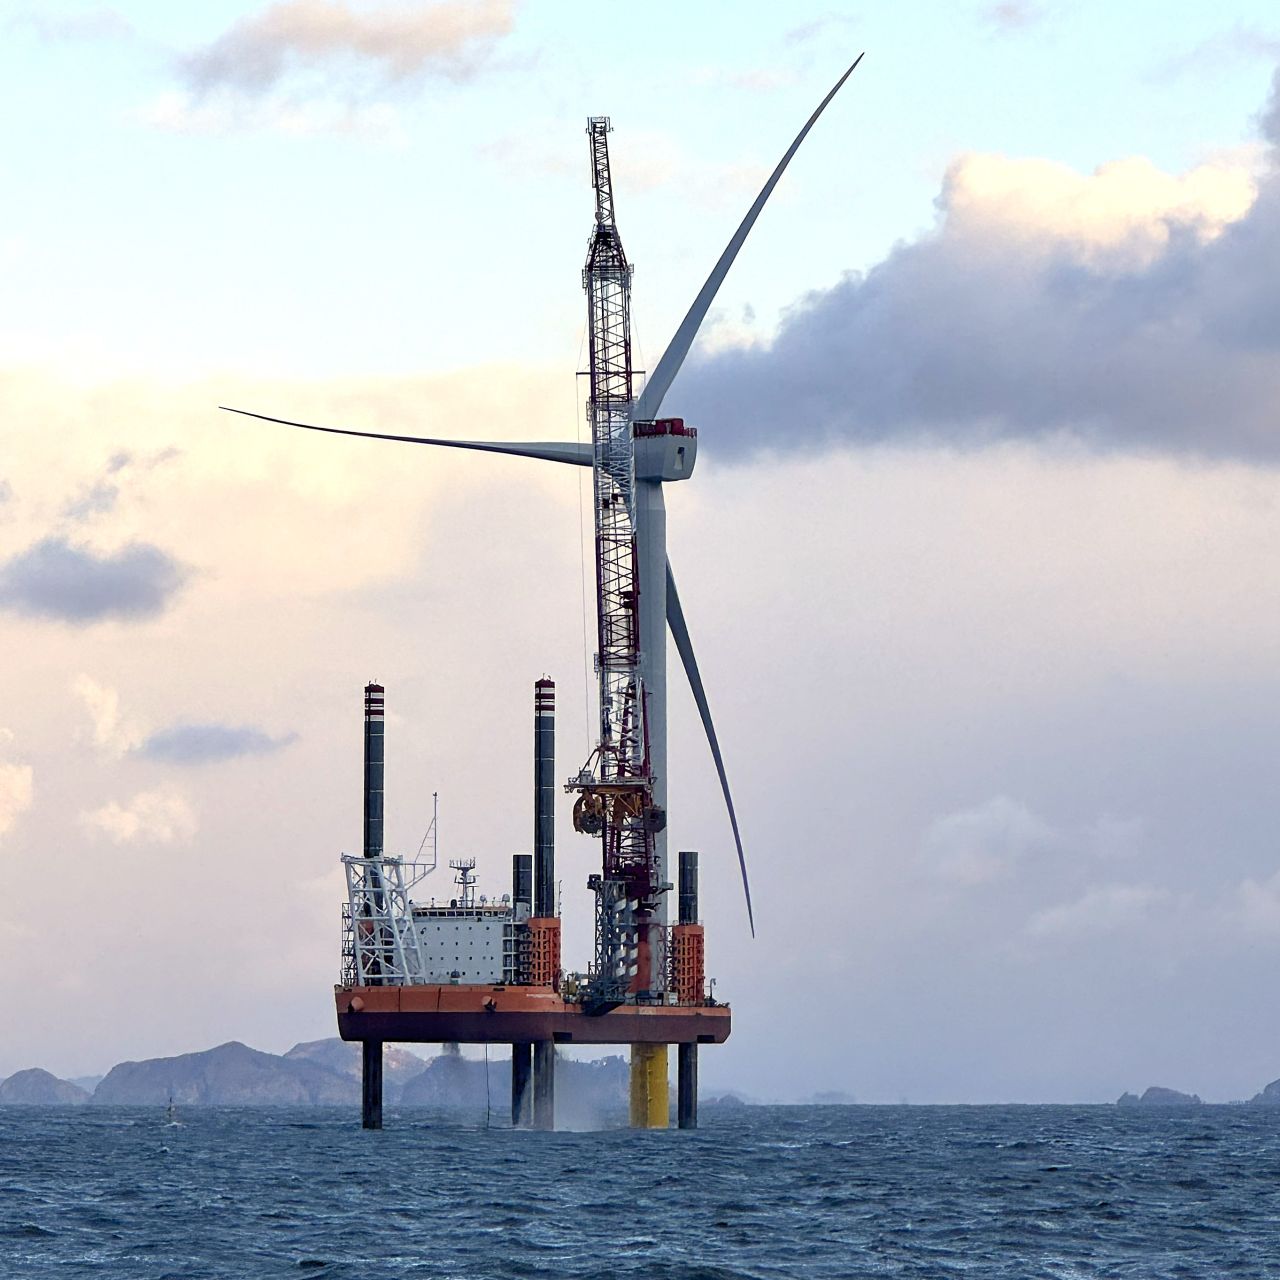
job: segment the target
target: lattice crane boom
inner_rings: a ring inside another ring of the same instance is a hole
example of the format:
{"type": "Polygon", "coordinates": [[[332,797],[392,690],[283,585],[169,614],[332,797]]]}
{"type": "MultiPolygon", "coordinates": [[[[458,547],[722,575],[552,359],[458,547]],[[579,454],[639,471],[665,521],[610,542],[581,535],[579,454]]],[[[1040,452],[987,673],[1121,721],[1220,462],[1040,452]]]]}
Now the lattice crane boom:
{"type": "Polygon", "coordinates": [[[639,778],[643,771],[643,719],[639,689],[639,641],[635,535],[635,473],[631,425],[633,403],[630,331],[630,269],[614,220],[607,145],[608,119],[594,117],[589,124],[597,216],[582,277],[588,300],[590,383],[588,410],[592,435],[600,709],[601,778],[639,778]]]}
{"type": "Polygon", "coordinates": [[[573,786],[581,792],[575,807],[575,826],[603,838],[603,873],[590,881],[597,895],[595,960],[591,982],[598,1004],[610,1004],[635,994],[659,995],[663,986],[663,966],[653,964],[658,929],[652,919],[660,889],[654,837],[665,819],[654,803],[646,724],[646,700],[641,668],[636,486],[632,423],[634,405],[630,329],[630,268],[615,224],[607,139],[609,119],[595,116],[587,123],[597,212],[582,278],[588,302],[590,392],[587,409],[592,433],[594,532],[598,631],[599,745],[573,786]]]}

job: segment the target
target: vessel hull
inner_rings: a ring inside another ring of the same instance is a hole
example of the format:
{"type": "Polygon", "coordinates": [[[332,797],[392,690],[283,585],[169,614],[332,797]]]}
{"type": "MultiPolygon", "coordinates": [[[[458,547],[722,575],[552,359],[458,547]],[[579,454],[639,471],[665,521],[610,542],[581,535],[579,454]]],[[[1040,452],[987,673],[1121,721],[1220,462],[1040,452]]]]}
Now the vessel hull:
{"type": "Polygon", "coordinates": [[[728,1005],[623,1005],[602,1014],[590,1014],[546,988],[447,984],[335,988],[338,1034],[347,1041],[375,1040],[414,1043],[512,1043],[546,1041],[576,1044],[719,1044],[729,1038],[732,1016],[728,1005]]]}

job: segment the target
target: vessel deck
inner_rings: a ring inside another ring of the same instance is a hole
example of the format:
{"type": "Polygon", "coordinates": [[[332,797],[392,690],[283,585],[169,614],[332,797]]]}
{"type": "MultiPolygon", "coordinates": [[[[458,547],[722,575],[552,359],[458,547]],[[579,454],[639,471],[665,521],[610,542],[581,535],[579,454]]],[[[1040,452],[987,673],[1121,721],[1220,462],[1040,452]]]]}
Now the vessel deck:
{"type": "Polygon", "coordinates": [[[728,1005],[623,1005],[602,1014],[587,1014],[581,1005],[568,1003],[549,988],[451,984],[335,988],[338,1027],[341,1038],[349,1041],[495,1043],[547,1041],[576,1044],[723,1043],[731,1032],[731,1013],[728,1005]]]}

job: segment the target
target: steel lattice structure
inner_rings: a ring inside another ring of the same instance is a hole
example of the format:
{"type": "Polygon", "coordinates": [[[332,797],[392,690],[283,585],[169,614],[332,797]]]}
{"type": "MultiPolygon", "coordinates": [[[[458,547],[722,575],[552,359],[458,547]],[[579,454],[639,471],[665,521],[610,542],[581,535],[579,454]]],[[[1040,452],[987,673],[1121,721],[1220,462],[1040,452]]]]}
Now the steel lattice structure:
{"type": "Polygon", "coordinates": [[[424,967],[413,919],[409,891],[429,870],[420,864],[407,864],[395,857],[362,857],[342,855],[348,886],[348,901],[343,910],[343,979],[351,985],[403,985],[424,982],[424,967]]]}
{"type": "Polygon", "coordinates": [[[630,270],[614,220],[607,146],[608,119],[593,118],[589,125],[596,197],[596,223],[583,273],[589,316],[590,393],[587,409],[592,433],[600,707],[600,780],[638,779],[644,773],[643,713],[639,671],[639,632],[636,551],[635,473],[631,431],[632,385],[630,338],[630,270]]]}
{"type": "Polygon", "coordinates": [[[594,773],[589,764],[575,784],[582,793],[574,813],[579,828],[602,837],[603,873],[589,882],[596,893],[596,943],[591,992],[596,1003],[617,1003],[629,995],[661,996],[663,970],[650,962],[650,920],[659,890],[654,838],[662,819],[654,805],[641,663],[635,460],[632,421],[634,406],[630,327],[630,268],[615,223],[607,139],[609,119],[593,116],[588,125],[596,210],[583,280],[588,302],[590,392],[587,409],[592,433],[600,731],[594,773]]]}

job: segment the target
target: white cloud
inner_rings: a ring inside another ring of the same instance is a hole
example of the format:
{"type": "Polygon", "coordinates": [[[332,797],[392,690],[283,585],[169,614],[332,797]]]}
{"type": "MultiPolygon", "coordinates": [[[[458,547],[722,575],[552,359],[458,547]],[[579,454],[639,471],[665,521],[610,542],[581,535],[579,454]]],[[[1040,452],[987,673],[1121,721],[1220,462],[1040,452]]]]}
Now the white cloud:
{"type": "Polygon", "coordinates": [[[19,11],[11,20],[10,26],[17,29],[25,28],[33,30],[45,41],[54,42],[83,40],[92,41],[128,38],[135,33],[132,25],[117,9],[100,6],[78,11],[58,8],[50,4],[44,4],[39,7],[29,7],[19,11]]]}
{"type": "Polygon", "coordinates": [[[1280,870],[1265,880],[1247,878],[1239,885],[1231,896],[1225,913],[1228,925],[1240,928],[1251,937],[1269,940],[1280,940],[1280,870]]]}
{"type": "Polygon", "coordinates": [[[1005,878],[1024,857],[1060,845],[1062,841],[1058,833],[1024,805],[1005,796],[997,796],[974,808],[949,815],[934,822],[926,833],[923,852],[926,860],[943,880],[962,885],[978,885],[1005,878]]]}
{"type": "Polygon", "coordinates": [[[31,765],[16,763],[0,763],[0,835],[4,835],[13,827],[19,816],[31,807],[34,794],[34,771],[31,765]]]}
{"type": "Polygon", "coordinates": [[[500,39],[512,30],[515,7],[513,0],[436,0],[432,3],[368,3],[354,5],[341,0],[280,0],[232,26],[212,43],[183,57],[180,70],[197,91],[224,86],[240,92],[261,93],[294,72],[311,70],[367,72],[388,85],[433,75],[456,80],[472,76],[500,39]]]}
{"type": "Polygon", "coordinates": [[[119,758],[136,748],[146,736],[146,729],[121,714],[119,692],[113,688],[100,684],[82,672],[72,683],[71,689],[83,702],[91,720],[91,741],[110,757],[119,758]]]}
{"type": "Polygon", "coordinates": [[[943,882],[961,886],[985,885],[1008,879],[1038,856],[1055,854],[1060,864],[1079,870],[1097,861],[1104,862],[1136,856],[1147,847],[1147,821],[1138,817],[1122,818],[1107,814],[1086,823],[1054,826],[1022,803],[1002,794],[976,806],[936,819],[926,830],[921,849],[923,864],[943,882]]]}
{"type": "Polygon", "coordinates": [[[1145,922],[1158,910],[1171,904],[1173,896],[1168,890],[1145,884],[1115,884],[1090,888],[1078,899],[1036,912],[1028,922],[1025,932],[1032,937],[1069,939],[1109,933],[1130,932],[1145,922]]]}
{"type": "Polygon", "coordinates": [[[191,803],[182,791],[171,787],[162,787],[140,792],[125,804],[112,801],[94,811],[82,815],[82,823],[90,829],[101,832],[117,844],[140,843],[164,844],[190,841],[198,829],[198,821],[191,803]]]}
{"type": "Polygon", "coordinates": [[[1231,158],[1201,165],[1182,174],[1165,173],[1146,158],[1134,157],[1108,162],[1087,175],[1050,160],[975,153],[959,157],[948,168],[939,202],[946,211],[947,234],[988,241],[1010,237],[1048,253],[1067,252],[1080,262],[1130,269],[1148,266],[1166,249],[1173,235],[1186,231],[1204,243],[1247,214],[1258,194],[1253,165],[1231,158]]]}
{"type": "Polygon", "coordinates": [[[296,137],[344,134],[398,147],[408,141],[401,114],[389,98],[429,78],[463,82],[478,72],[513,28],[516,0],[434,0],[426,3],[335,0],[278,0],[233,24],[213,41],[176,58],[174,68],[181,85],[133,109],[130,118],[151,128],[177,134],[219,136],[264,132],[296,137]]]}

